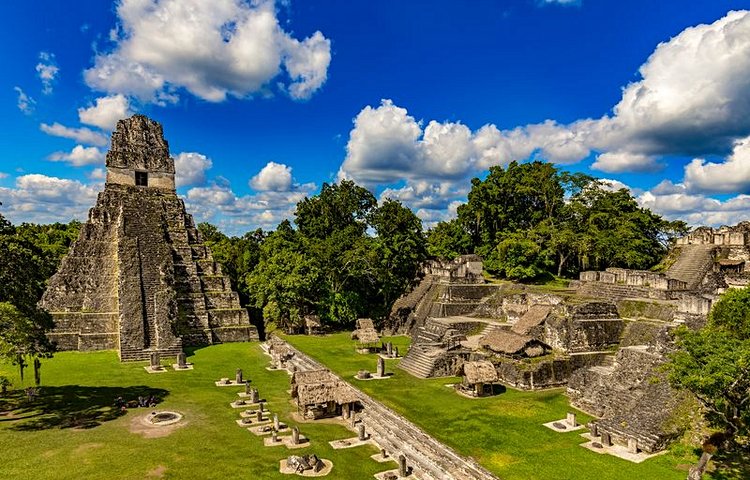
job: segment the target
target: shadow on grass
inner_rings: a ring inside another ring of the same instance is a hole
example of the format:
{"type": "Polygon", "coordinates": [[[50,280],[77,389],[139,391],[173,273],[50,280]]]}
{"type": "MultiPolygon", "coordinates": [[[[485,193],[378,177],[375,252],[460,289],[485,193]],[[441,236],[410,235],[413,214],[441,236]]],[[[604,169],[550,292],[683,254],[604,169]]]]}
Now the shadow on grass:
{"type": "Polygon", "coordinates": [[[711,478],[715,480],[740,480],[750,478],[750,451],[735,451],[731,452],[725,452],[719,453],[713,460],[717,469],[711,473],[711,478]]]}
{"type": "Polygon", "coordinates": [[[14,422],[11,429],[19,431],[33,431],[57,428],[71,428],[86,429],[95,427],[106,421],[113,420],[125,414],[123,410],[115,405],[115,399],[121,397],[125,402],[137,401],[139,397],[154,397],[155,404],[161,403],[170,391],[144,386],[116,387],[98,387],[72,385],[68,386],[58,386],[40,387],[37,396],[30,400],[22,389],[11,391],[0,398],[0,422],[14,422]]]}

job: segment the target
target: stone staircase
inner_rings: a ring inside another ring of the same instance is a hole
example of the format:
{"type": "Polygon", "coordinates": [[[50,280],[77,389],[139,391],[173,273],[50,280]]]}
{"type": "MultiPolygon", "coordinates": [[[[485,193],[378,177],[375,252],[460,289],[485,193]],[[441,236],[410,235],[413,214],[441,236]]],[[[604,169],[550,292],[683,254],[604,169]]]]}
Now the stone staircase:
{"type": "Polygon", "coordinates": [[[438,354],[440,350],[433,347],[413,344],[405,357],[400,362],[398,367],[412,375],[418,378],[426,379],[431,377],[435,369],[435,365],[439,358],[438,354]]]}
{"type": "Polygon", "coordinates": [[[681,247],[680,255],[674,264],[667,270],[667,276],[686,282],[688,285],[688,289],[694,289],[698,287],[707,273],[711,270],[714,262],[714,253],[717,248],[713,245],[709,245],[697,244],[695,245],[685,245],[681,247]]]}
{"type": "Polygon", "coordinates": [[[181,341],[178,343],[166,348],[154,349],[144,349],[128,347],[122,347],[119,353],[121,362],[134,361],[140,361],[149,360],[151,353],[156,352],[160,354],[162,360],[169,358],[173,358],[176,364],[176,358],[178,354],[183,352],[182,345],[181,341]]]}

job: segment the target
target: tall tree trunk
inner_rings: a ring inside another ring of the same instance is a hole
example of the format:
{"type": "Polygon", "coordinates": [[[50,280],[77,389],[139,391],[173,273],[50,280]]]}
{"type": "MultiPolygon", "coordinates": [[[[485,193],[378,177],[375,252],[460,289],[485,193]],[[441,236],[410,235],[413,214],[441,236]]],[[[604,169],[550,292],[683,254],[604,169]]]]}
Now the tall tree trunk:
{"type": "Polygon", "coordinates": [[[563,267],[568,257],[568,255],[563,256],[562,254],[559,254],[559,261],[558,265],[557,276],[561,278],[562,274],[563,267]]]}
{"type": "Polygon", "coordinates": [[[22,384],[24,380],[24,370],[26,366],[26,365],[22,355],[18,355],[17,359],[18,361],[20,377],[22,384]]]}
{"type": "Polygon", "coordinates": [[[703,451],[698,463],[690,468],[687,478],[687,480],[700,480],[702,479],[709,460],[712,458],[713,454],[705,451],[703,451]]]}
{"type": "Polygon", "coordinates": [[[40,358],[34,358],[33,367],[34,365],[34,371],[35,385],[39,387],[41,380],[40,373],[41,363],[39,359],[40,358]]]}

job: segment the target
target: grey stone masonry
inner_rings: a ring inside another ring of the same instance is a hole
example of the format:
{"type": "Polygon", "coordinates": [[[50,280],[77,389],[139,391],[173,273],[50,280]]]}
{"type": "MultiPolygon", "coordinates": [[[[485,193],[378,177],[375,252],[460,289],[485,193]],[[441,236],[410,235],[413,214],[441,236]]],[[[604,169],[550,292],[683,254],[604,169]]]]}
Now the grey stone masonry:
{"type": "Polygon", "coordinates": [[[111,148],[107,155],[107,181],[79,234],[56,274],[50,280],[41,304],[54,316],[56,327],[49,335],[61,350],[85,350],[118,349],[122,361],[148,359],[151,352],[173,356],[182,351],[183,345],[202,345],[221,342],[257,339],[257,334],[230,283],[201,239],[192,217],[186,211],[184,203],[176,194],[174,186],[174,160],[169,156],[168,143],[163,137],[161,125],[141,115],[119,121],[112,135],[111,148]]]}

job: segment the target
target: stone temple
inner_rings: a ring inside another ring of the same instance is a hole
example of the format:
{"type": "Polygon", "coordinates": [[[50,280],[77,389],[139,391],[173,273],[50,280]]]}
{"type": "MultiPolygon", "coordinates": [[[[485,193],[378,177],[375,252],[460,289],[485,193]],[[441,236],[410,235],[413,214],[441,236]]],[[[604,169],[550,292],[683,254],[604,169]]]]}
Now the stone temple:
{"type": "Polygon", "coordinates": [[[247,311],[240,306],[239,299],[201,238],[193,220],[175,191],[175,166],[160,124],[142,115],[119,121],[111,139],[111,148],[106,157],[107,176],[106,183],[77,239],[50,282],[41,303],[53,316],[56,324],[50,335],[61,350],[85,350],[118,349],[121,361],[147,359],[152,352],[175,356],[186,345],[200,345],[257,339],[257,330],[250,324],[247,311]]]}

